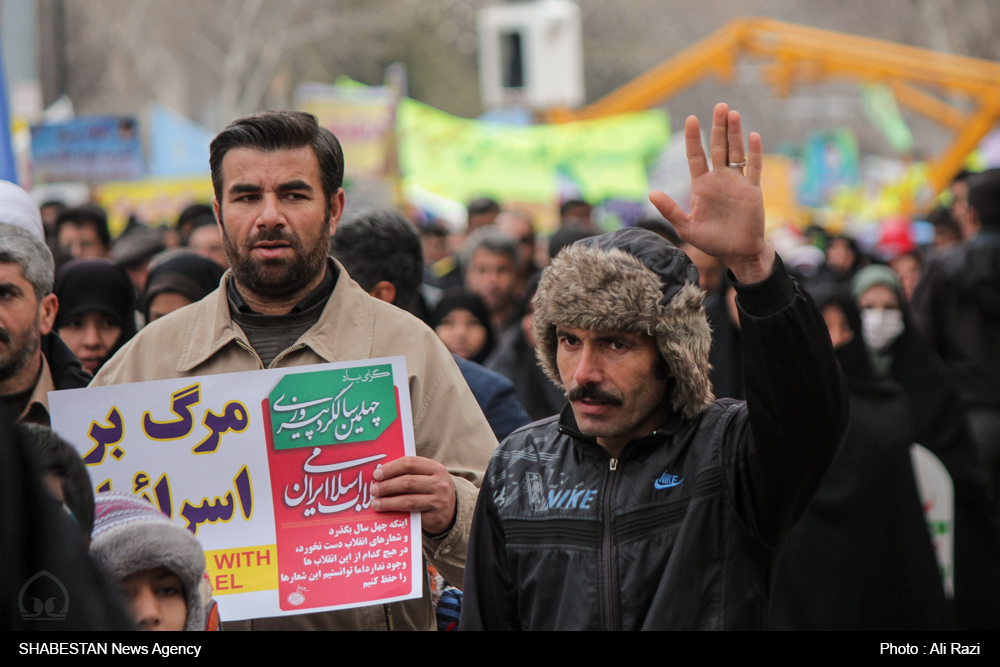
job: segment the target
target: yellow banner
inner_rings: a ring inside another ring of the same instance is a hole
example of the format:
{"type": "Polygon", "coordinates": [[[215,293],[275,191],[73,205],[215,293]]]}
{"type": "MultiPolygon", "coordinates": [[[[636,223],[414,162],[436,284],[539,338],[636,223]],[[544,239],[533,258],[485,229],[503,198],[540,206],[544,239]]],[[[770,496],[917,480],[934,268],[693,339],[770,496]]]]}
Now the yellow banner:
{"type": "Polygon", "coordinates": [[[238,549],[225,549],[205,552],[207,571],[215,596],[278,589],[278,573],[276,545],[272,544],[238,549]]]}
{"type": "Polygon", "coordinates": [[[348,175],[389,176],[395,172],[393,146],[396,117],[396,93],[384,86],[363,86],[352,82],[346,85],[333,85],[314,83],[301,83],[296,90],[296,108],[315,115],[321,125],[331,130],[340,142],[344,153],[345,168],[348,175]]]}
{"type": "Polygon", "coordinates": [[[761,186],[764,203],[767,230],[788,225],[800,225],[802,220],[802,212],[799,206],[794,184],[792,159],[784,156],[775,154],[764,154],[761,181],[761,186]]]}
{"type": "Polygon", "coordinates": [[[182,178],[149,178],[139,181],[119,181],[103,183],[94,192],[96,202],[108,212],[109,229],[113,237],[117,237],[124,231],[130,215],[134,214],[143,222],[151,226],[174,225],[181,211],[193,203],[210,203],[214,194],[210,175],[206,174],[182,178]]]}

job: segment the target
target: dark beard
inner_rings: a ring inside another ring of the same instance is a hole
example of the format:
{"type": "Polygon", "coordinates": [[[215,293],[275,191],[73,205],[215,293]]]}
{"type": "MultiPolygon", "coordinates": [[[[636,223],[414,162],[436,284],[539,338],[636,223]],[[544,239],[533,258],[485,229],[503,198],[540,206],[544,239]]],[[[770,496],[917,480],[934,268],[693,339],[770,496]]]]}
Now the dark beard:
{"type": "Polygon", "coordinates": [[[233,246],[223,224],[221,226],[225,253],[238,284],[252,293],[266,299],[276,299],[288,297],[302,290],[322,274],[329,251],[329,234],[330,222],[328,216],[313,247],[306,248],[300,237],[281,228],[263,231],[249,236],[239,249],[233,246]],[[296,255],[288,260],[259,260],[252,255],[253,246],[262,241],[280,241],[288,243],[296,255]]]}
{"type": "Polygon", "coordinates": [[[14,338],[7,329],[0,328],[0,341],[11,350],[9,356],[0,356],[0,382],[6,381],[20,372],[38,349],[40,345],[40,335],[39,331],[40,315],[38,315],[21,346],[10,348],[14,338]]]}

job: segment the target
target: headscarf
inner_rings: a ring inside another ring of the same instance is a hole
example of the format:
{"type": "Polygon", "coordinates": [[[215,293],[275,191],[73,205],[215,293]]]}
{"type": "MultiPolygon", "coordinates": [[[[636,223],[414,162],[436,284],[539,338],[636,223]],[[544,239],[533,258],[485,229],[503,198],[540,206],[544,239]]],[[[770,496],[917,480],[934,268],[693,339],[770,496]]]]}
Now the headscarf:
{"type": "Polygon", "coordinates": [[[871,264],[858,271],[851,283],[851,292],[856,302],[868,289],[874,286],[881,285],[888,287],[894,292],[901,307],[906,303],[902,285],[898,275],[893,269],[888,266],[880,264],[871,264]]]}
{"type": "Polygon", "coordinates": [[[479,297],[463,288],[451,288],[446,291],[444,296],[433,312],[430,323],[431,328],[436,329],[450,312],[457,309],[464,309],[470,312],[485,328],[487,333],[485,341],[480,351],[470,360],[481,364],[495,347],[495,338],[492,328],[489,312],[485,305],[479,297]]]}
{"type": "MultiPolygon", "coordinates": [[[[901,282],[896,271],[885,265],[873,264],[860,269],[851,282],[851,294],[856,304],[861,296],[871,288],[877,286],[884,286],[893,291],[900,308],[900,313],[903,320],[903,332],[910,328],[906,318],[905,306],[906,302],[901,282]]],[[[894,344],[890,344],[884,349],[875,349],[871,344],[867,347],[872,366],[876,373],[883,376],[889,374],[892,365],[894,344]]]]}
{"type": "Polygon", "coordinates": [[[89,312],[98,312],[113,318],[123,331],[107,357],[109,358],[135,334],[135,288],[126,270],[112,261],[103,259],[76,259],[62,266],[56,273],[54,291],[60,301],[54,327],[57,331],[73,317],[89,312]]]}
{"type": "Polygon", "coordinates": [[[225,269],[213,261],[192,253],[186,252],[173,257],[155,266],[149,274],[143,301],[143,310],[148,322],[150,304],[157,295],[168,292],[178,293],[194,302],[199,301],[218,288],[225,269]]]}
{"type": "Polygon", "coordinates": [[[1000,538],[980,464],[970,437],[957,387],[948,369],[932,350],[916,327],[911,325],[898,280],[886,267],[870,266],[859,273],[851,294],[832,288],[813,290],[814,301],[821,308],[835,301],[844,312],[855,338],[835,351],[852,390],[885,386],[886,379],[878,380],[870,370],[864,374],[870,358],[860,340],[861,322],[855,299],[874,285],[882,284],[894,290],[903,309],[905,329],[891,348],[891,377],[905,393],[913,420],[913,439],[934,453],[946,467],[954,483],[955,495],[954,541],[955,607],[960,628],[994,627],[999,609],[996,603],[1000,589],[1000,538]]]}
{"type": "Polygon", "coordinates": [[[836,305],[844,315],[848,326],[854,334],[850,341],[835,348],[835,353],[849,384],[853,381],[865,381],[871,379],[872,372],[862,335],[862,323],[860,313],[855,302],[847,288],[841,285],[829,283],[815,288],[811,293],[818,309],[822,312],[827,306],[836,305]]]}
{"type": "Polygon", "coordinates": [[[914,440],[910,411],[901,388],[890,379],[872,375],[861,333],[861,318],[847,285],[828,285],[813,290],[814,301],[821,310],[834,305],[842,311],[854,337],[834,349],[850,393],[850,422],[840,450],[808,508],[785,541],[776,573],[770,615],[772,629],[889,629],[914,627],[950,629],[949,611],[915,480],[909,449],[914,440]]]}

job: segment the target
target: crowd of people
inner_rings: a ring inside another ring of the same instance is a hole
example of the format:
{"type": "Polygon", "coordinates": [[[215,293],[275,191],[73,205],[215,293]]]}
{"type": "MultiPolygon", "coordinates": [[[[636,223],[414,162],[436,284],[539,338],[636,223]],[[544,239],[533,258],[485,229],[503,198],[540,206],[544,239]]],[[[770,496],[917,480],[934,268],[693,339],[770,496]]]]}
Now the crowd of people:
{"type": "MultiPolygon", "coordinates": [[[[135,218],[115,241],[100,207],[35,201],[16,185],[0,182],[0,390],[8,563],[4,597],[43,566],[66,573],[89,606],[68,627],[168,629],[668,629],[997,629],[1000,614],[1000,170],[958,174],[949,203],[930,214],[935,240],[918,247],[905,223],[889,225],[873,247],[814,226],[775,250],[764,239],[759,136],[745,140],[738,113],[715,109],[710,157],[696,141],[697,120],[686,123],[694,196],[690,213],[659,192],[650,198],[664,216],[605,234],[587,201],[564,201],[557,229],[542,236],[528,213],[485,197],[469,203],[464,234],[416,210],[351,209],[342,189],[344,162],[338,141],[308,114],[275,112],[239,119],[214,139],[211,163],[216,202],[188,207],[170,229],[148,227],[135,218]],[[382,466],[375,507],[422,512],[428,582],[423,599],[387,605],[383,615],[354,610],[235,622],[219,617],[198,540],[138,496],[118,491],[97,494],[77,451],[50,429],[48,391],[401,354],[407,357],[417,455],[382,466]],[[946,468],[954,488],[953,559],[936,552],[912,449],[929,450],[946,468]]],[[[29,621],[4,609],[7,627],[31,627],[29,621]]]]}

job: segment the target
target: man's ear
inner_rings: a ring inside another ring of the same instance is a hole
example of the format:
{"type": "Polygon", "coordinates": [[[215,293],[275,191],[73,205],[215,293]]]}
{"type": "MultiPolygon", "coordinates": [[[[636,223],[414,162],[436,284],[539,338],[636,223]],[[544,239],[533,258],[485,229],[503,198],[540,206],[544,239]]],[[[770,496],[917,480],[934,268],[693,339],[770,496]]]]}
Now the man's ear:
{"type": "Polygon", "coordinates": [[[52,331],[58,310],[58,297],[54,294],[49,294],[40,301],[39,306],[39,331],[41,335],[48,335],[52,331]]]}
{"type": "Polygon", "coordinates": [[[393,303],[396,295],[396,288],[390,281],[381,281],[374,286],[374,287],[369,294],[377,299],[390,303],[393,303]]]}
{"type": "Polygon", "coordinates": [[[212,204],[215,217],[222,233],[225,234],[225,232],[222,228],[222,218],[220,214],[220,204],[216,196],[213,194],[212,200],[212,204]]]}
{"type": "Polygon", "coordinates": [[[331,238],[335,232],[343,214],[346,202],[345,192],[342,187],[330,197],[330,234],[331,238]]]}

